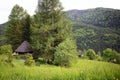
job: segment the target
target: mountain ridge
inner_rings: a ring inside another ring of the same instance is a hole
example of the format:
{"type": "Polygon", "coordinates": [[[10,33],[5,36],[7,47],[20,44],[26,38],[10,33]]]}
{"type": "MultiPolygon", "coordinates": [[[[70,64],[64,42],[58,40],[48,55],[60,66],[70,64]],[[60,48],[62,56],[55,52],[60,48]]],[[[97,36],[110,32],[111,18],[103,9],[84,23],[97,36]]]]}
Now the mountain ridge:
{"type": "Polygon", "coordinates": [[[89,9],[83,10],[75,10],[77,9],[70,10],[66,12],[67,18],[74,22],[82,22],[87,24],[91,24],[95,26],[108,27],[117,27],[115,28],[119,27],[120,23],[120,10],[116,9],[106,8],[102,8],[98,7],[100,8],[89,9]]]}

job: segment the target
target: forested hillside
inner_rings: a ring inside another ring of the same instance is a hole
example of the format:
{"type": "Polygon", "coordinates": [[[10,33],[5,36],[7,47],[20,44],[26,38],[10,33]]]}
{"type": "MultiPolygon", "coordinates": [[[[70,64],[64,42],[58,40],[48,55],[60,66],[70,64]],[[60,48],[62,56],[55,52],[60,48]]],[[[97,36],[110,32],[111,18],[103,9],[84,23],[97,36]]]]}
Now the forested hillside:
{"type": "Polygon", "coordinates": [[[111,9],[105,8],[95,8],[97,9],[80,10],[73,10],[67,11],[67,15],[68,19],[70,19],[73,23],[73,27],[74,37],[76,38],[77,42],[78,49],[83,50],[85,50],[91,48],[98,52],[98,51],[103,52],[101,51],[109,47],[110,48],[114,49],[120,52],[120,10],[111,9]]]}
{"type": "MultiPolygon", "coordinates": [[[[91,48],[98,52],[99,51],[101,51],[107,48],[111,48],[116,50],[120,52],[120,10],[104,8],[94,8],[96,9],[79,10],[71,10],[66,12],[67,18],[71,20],[73,23],[73,29],[74,37],[76,38],[77,42],[78,49],[82,50],[86,50],[90,48],[91,48]]],[[[6,23],[1,25],[0,25],[0,44],[6,43],[5,42],[4,43],[5,39],[3,36],[1,36],[2,35],[4,35],[4,30],[7,24],[6,23]]]]}
{"type": "Polygon", "coordinates": [[[7,23],[3,23],[5,24],[1,24],[0,27],[0,45],[2,45],[6,43],[6,41],[4,35],[5,28],[7,27],[7,23]]]}
{"type": "Polygon", "coordinates": [[[120,26],[119,27],[120,23],[120,10],[105,8],[96,8],[94,9],[80,10],[73,10],[67,11],[67,15],[70,20],[77,22],[83,22],[87,24],[91,24],[95,26],[104,27],[108,27],[119,28],[120,26]]]}
{"type": "Polygon", "coordinates": [[[100,51],[101,53],[104,49],[108,48],[111,48],[118,51],[119,53],[120,51],[120,29],[110,28],[103,28],[91,25],[90,25],[83,23],[78,23],[77,25],[77,23],[73,25],[73,30],[74,36],[77,42],[78,49],[82,50],[86,50],[91,48],[98,52],[100,51]]]}
{"type": "Polygon", "coordinates": [[[7,25],[7,23],[3,23],[5,24],[1,24],[0,27],[0,36],[4,34],[4,31],[7,25]]]}

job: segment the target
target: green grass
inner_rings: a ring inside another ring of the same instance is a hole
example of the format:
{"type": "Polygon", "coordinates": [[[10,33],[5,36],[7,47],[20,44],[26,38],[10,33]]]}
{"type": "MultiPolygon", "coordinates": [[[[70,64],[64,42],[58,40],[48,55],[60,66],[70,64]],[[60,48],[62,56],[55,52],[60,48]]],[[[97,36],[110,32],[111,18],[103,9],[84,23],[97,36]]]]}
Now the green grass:
{"type": "Polygon", "coordinates": [[[24,65],[24,61],[22,60],[15,60],[13,61],[14,67],[11,67],[9,64],[5,63],[0,63],[0,80],[120,80],[120,65],[111,63],[103,62],[94,61],[88,60],[79,60],[76,64],[71,67],[68,68],[55,66],[51,65],[46,65],[42,64],[39,66],[35,66],[29,67],[24,65]]]}

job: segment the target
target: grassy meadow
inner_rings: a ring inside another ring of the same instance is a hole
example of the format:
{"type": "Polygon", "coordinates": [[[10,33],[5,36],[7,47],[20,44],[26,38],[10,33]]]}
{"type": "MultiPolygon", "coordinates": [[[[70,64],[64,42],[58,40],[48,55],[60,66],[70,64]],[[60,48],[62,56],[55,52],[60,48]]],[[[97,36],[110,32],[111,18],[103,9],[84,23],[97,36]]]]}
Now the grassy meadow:
{"type": "Polygon", "coordinates": [[[42,64],[39,66],[33,66],[29,67],[24,65],[24,60],[15,60],[13,61],[14,67],[12,67],[7,63],[2,63],[1,61],[0,66],[0,80],[120,80],[120,65],[111,63],[103,62],[94,61],[88,60],[79,60],[76,64],[71,67],[68,68],[55,66],[53,65],[42,64]]]}

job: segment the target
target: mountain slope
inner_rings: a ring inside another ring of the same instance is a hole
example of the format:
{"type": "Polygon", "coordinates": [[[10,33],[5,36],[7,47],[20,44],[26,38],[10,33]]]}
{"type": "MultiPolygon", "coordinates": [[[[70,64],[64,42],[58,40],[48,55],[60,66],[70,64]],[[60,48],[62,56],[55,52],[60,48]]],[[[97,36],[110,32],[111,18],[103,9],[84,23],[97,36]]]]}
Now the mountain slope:
{"type": "Polygon", "coordinates": [[[74,36],[77,41],[77,43],[78,49],[83,50],[85,50],[91,48],[98,52],[100,51],[101,53],[104,49],[108,48],[111,48],[117,50],[119,53],[120,51],[120,10],[111,9],[105,8],[95,8],[97,9],[80,10],[73,10],[67,11],[67,18],[71,20],[73,23],[73,30],[74,36]]]}
{"type": "Polygon", "coordinates": [[[0,27],[0,46],[6,44],[6,40],[4,36],[5,34],[4,33],[6,26],[7,28],[7,23],[3,23],[5,24],[1,24],[0,27]]]}
{"type": "Polygon", "coordinates": [[[78,49],[82,50],[86,50],[91,48],[95,50],[97,52],[101,52],[105,49],[107,48],[111,48],[119,52],[120,52],[120,29],[110,28],[106,27],[108,28],[99,27],[83,23],[75,23],[73,26],[74,39],[75,38],[77,42],[77,45],[78,49]]]}
{"type": "Polygon", "coordinates": [[[71,20],[77,22],[83,22],[87,24],[91,24],[95,26],[104,27],[112,27],[116,28],[114,27],[118,28],[119,27],[120,29],[120,10],[105,8],[94,8],[96,9],[81,10],[73,10],[67,11],[67,17],[71,20]]]}
{"type": "Polygon", "coordinates": [[[0,24],[0,36],[4,34],[4,31],[7,25],[7,23],[2,23],[4,24],[0,24]]]}

